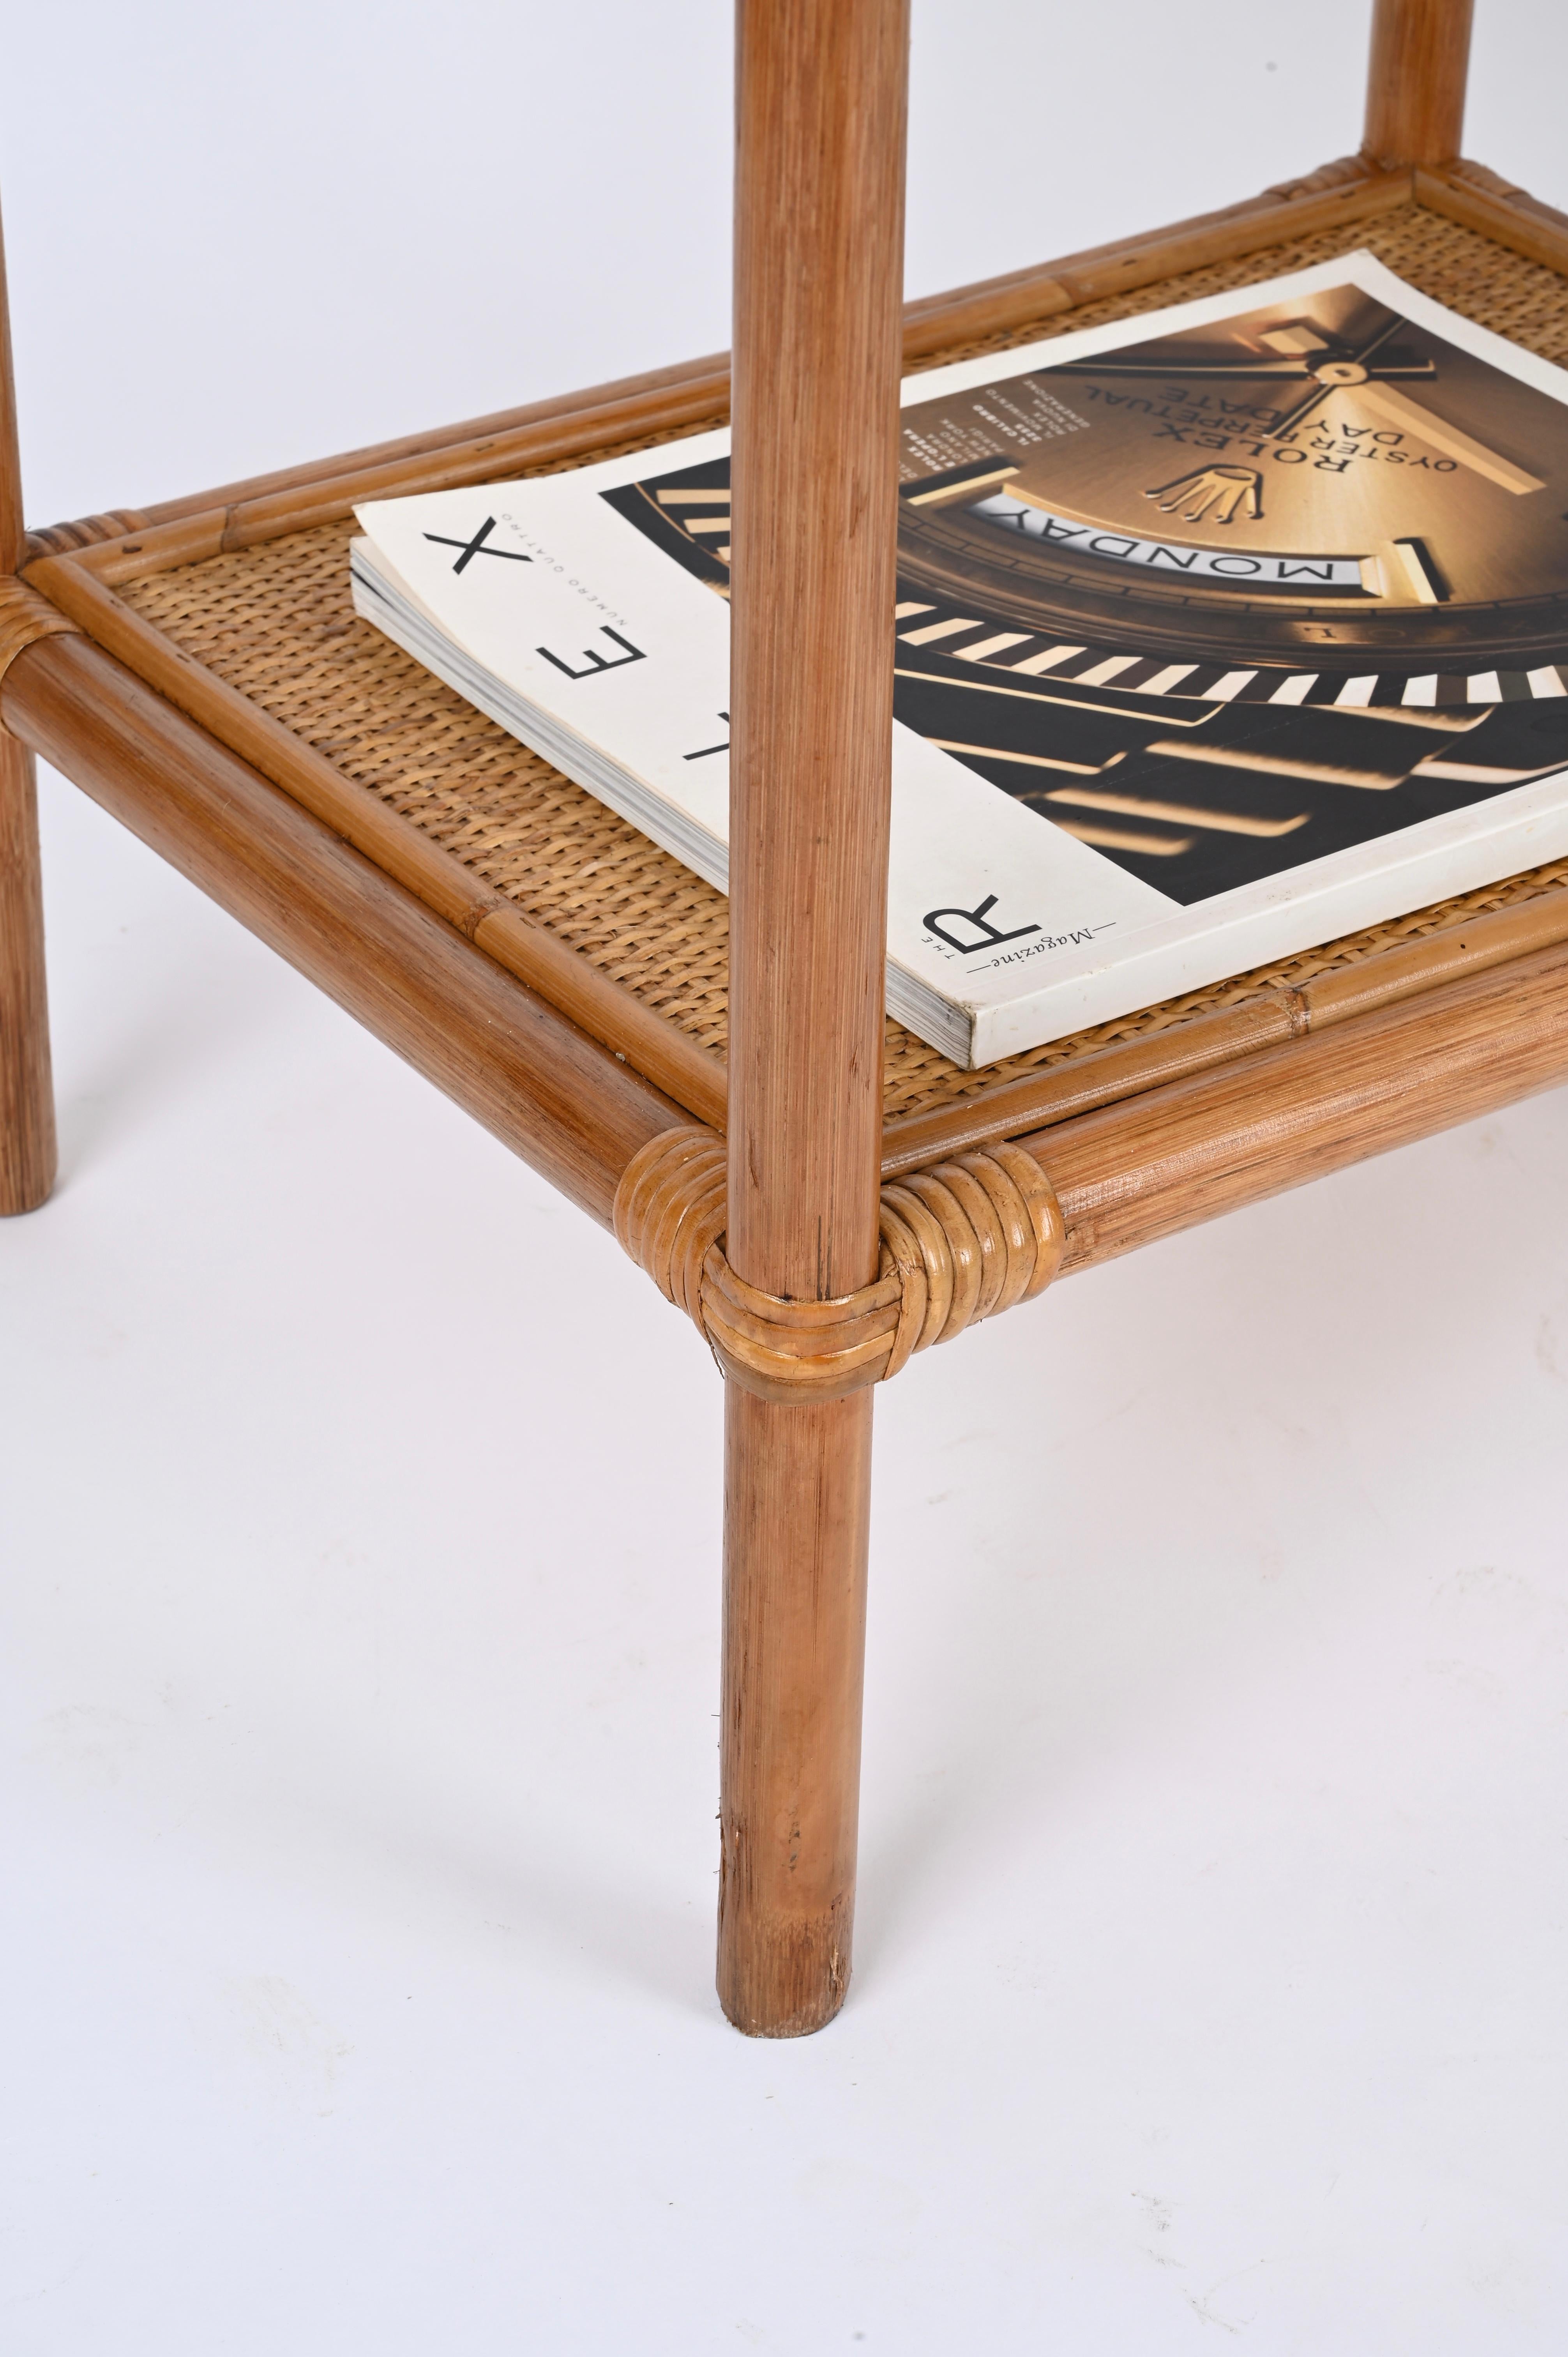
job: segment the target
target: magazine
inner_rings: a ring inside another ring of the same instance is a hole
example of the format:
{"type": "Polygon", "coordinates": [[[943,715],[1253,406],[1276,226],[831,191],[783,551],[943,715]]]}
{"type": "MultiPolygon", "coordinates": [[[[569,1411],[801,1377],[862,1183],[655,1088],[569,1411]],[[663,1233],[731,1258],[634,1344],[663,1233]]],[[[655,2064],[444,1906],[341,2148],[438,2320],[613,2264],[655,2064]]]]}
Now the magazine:
{"type": "MultiPolygon", "coordinates": [[[[903,393],[887,977],[889,1011],[963,1065],[981,1065],[1568,853],[1568,373],[1457,317],[1359,253],[1279,279],[911,377],[903,393]]],[[[729,438],[725,431],[546,477],[363,504],[351,560],[355,609],[490,716],[721,889],[727,873],[729,438]]]]}

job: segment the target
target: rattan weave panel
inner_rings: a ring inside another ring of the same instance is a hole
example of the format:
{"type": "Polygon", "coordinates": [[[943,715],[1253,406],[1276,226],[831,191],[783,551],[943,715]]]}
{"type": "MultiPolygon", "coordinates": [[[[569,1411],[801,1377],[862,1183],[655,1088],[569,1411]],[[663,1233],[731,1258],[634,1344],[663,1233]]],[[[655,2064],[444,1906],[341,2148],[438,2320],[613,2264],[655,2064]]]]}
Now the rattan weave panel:
{"type": "MultiPolygon", "coordinates": [[[[723,1051],[726,1037],[727,909],[725,899],[458,698],[351,613],[346,523],[333,522],[128,584],[123,593],[147,620],[594,963],[706,1046],[723,1051]]],[[[1557,274],[1413,204],[1372,220],[1186,274],[982,342],[961,344],[933,357],[933,365],[1233,288],[1363,247],[1426,294],[1550,359],[1568,363],[1568,288],[1557,274]]],[[[1568,880],[1566,860],[970,1073],[890,1021],[886,1027],[886,1110],[890,1116],[963,1097],[1108,1044],[1341,965],[1464,914],[1507,905],[1568,880]]]]}

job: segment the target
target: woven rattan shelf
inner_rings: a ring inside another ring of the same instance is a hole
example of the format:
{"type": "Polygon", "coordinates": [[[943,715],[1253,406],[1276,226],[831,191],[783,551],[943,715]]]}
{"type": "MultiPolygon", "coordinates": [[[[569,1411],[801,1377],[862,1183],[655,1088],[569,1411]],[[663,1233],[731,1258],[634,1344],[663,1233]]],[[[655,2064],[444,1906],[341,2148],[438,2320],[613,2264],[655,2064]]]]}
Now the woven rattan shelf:
{"type": "MultiPolygon", "coordinates": [[[[199,497],[21,535],[11,460],[0,556],[0,717],[5,721],[7,920],[0,965],[2,1208],[25,1211],[47,1193],[53,1165],[27,747],[66,771],[607,1224],[700,1324],[732,1383],[732,1495],[769,1492],[787,1529],[801,1480],[820,1501],[791,1577],[829,1557],[849,1599],[807,1645],[848,1652],[813,1704],[822,1726],[787,1772],[760,1755],[739,1695],[726,1817],[730,2010],[746,2028],[809,2029],[837,2007],[847,1969],[859,1665],[856,1616],[868,1425],[812,1426],[919,1348],[1041,1288],[1050,1276],[1568,1076],[1568,860],[990,1067],[967,1072],[888,1019],[883,1040],[881,1260],[866,1277],[804,1286],[742,1279],[725,1258],[725,1126],[731,1036],[729,903],[354,618],[348,586],[352,504],[365,498],[559,468],[707,428],[728,412],[727,368],[712,361],[199,497]],[[748,1821],[737,1784],[783,1774],[828,1792],[809,1901],[742,1857],[748,1821]]],[[[1381,0],[1368,151],[1206,220],[916,307],[905,315],[905,364],[927,366],[1229,289],[1364,247],[1424,293],[1552,361],[1568,360],[1568,222],[1478,167],[1451,161],[1468,27],[1467,0],[1381,0]]],[[[806,8],[858,76],[899,75],[884,55],[895,10],[806,8]]],[[[764,1543],[732,1522],[731,1615],[787,1574],[764,1543]]],[[[809,100],[758,30],[749,70],[784,129],[809,100]]],[[[867,188],[897,164],[854,163],[867,188]]]]}

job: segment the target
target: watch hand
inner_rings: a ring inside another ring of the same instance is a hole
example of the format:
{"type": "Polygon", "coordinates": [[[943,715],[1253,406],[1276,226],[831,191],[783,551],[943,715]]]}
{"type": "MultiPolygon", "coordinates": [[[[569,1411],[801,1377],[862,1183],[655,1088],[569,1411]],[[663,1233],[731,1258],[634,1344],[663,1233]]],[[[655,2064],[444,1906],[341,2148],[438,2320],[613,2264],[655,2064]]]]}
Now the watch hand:
{"type": "MultiPolygon", "coordinates": [[[[1123,358],[1113,352],[1101,357],[1054,364],[1048,373],[1163,377],[1176,382],[1185,378],[1298,378],[1321,375],[1326,367],[1365,369],[1371,358],[1405,322],[1395,317],[1362,350],[1336,356],[1334,347],[1319,339],[1297,350],[1280,350],[1274,338],[1266,335],[1262,340],[1276,344],[1273,357],[1264,357],[1250,351],[1151,359],[1142,356],[1123,358]]],[[[1377,366],[1379,377],[1434,376],[1437,368],[1432,358],[1400,353],[1377,366]]]]}
{"type": "Polygon", "coordinates": [[[1544,489],[1544,481],[1466,435],[1392,386],[1373,379],[1354,388],[1355,398],[1364,407],[1395,425],[1404,428],[1443,453],[1512,493],[1521,494],[1544,489]]]}
{"type": "MultiPolygon", "coordinates": [[[[1316,387],[1271,430],[1271,439],[1285,440],[1330,393],[1354,391],[1375,413],[1393,415],[1394,407],[1402,403],[1405,414],[1399,421],[1410,426],[1415,417],[1427,418],[1431,414],[1387,385],[1387,380],[1395,375],[1434,375],[1436,366],[1430,359],[1408,364],[1391,363],[1379,371],[1375,380],[1366,362],[1401,323],[1396,318],[1366,346],[1358,359],[1315,358],[1309,369],[1316,387]],[[1378,411],[1375,395],[1385,396],[1388,411],[1378,411]]],[[[1541,487],[1518,468],[1509,470],[1520,479],[1507,487],[1521,490],[1541,487]]],[[[1465,458],[1467,452],[1483,453],[1483,447],[1461,436],[1467,447],[1464,452],[1443,446],[1446,454],[1465,458]]],[[[1507,469],[1509,462],[1495,459],[1495,465],[1507,469]]],[[[1433,438],[1429,428],[1424,438],[1433,438]]]]}
{"type": "MultiPolygon", "coordinates": [[[[1399,328],[1406,323],[1396,314],[1389,316],[1384,324],[1352,358],[1363,367],[1399,328]]],[[[1434,363],[1429,360],[1425,365],[1425,372],[1433,372],[1434,363]]]]}
{"type": "Polygon", "coordinates": [[[1215,376],[1233,378],[1273,377],[1303,377],[1310,372],[1305,358],[1261,360],[1240,354],[1234,358],[1165,361],[1120,361],[1112,357],[1057,364],[1049,372],[1055,374],[1079,373],[1162,377],[1173,381],[1192,377],[1215,376]]]}
{"type": "MultiPolygon", "coordinates": [[[[1090,361],[1055,364],[1047,373],[1158,378],[1170,382],[1208,378],[1238,381],[1294,379],[1321,375],[1326,368],[1359,368],[1358,361],[1341,361],[1331,359],[1258,361],[1243,356],[1235,360],[1209,361],[1179,364],[1146,361],[1090,361]]],[[[1434,377],[1436,364],[1428,360],[1390,363],[1378,370],[1379,378],[1434,377]]]]}
{"type": "Polygon", "coordinates": [[[1268,430],[1268,438],[1275,441],[1284,439],[1326,398],[1330,388],[1316,382],[1305,398],[1295,408],[1284,414],[1276,425],[1268,430]]]}

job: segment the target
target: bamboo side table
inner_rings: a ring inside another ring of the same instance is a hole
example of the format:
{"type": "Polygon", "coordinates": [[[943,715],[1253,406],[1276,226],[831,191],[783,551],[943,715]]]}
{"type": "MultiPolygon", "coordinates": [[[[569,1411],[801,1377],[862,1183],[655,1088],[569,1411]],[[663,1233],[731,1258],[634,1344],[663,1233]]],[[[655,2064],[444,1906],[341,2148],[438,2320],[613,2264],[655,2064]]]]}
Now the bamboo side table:
{"type": "Polygon", "coordinates": [[[356,500],[554,468],[716,424],[732,395],[723,357],[139,511],[24,532],[8,348],[0,376],[0,1211],[24,1213],[48,1198],[55,1164],[32,759],[45,755],[607,1226],[699,1327],[727,1378],[719,1994],[739,2029],[784,2037],[820,2028],[843,2004],[852,1959],[873,1382],[1073,1269],[1568,1078],[1568,861],[1540,869],[971,1075],[884,1020],[897,398],[900,371],[1259,279],[1365,244],[1443,301],[1568,361],[1568,220],[1458,155],[1472,0],[1377,0],[1363,149],[1224,211],[900,310],[907,0],[739,0],[736,279],[732,886],[729,906],[352,618],[345,552],[356,500]]]}

